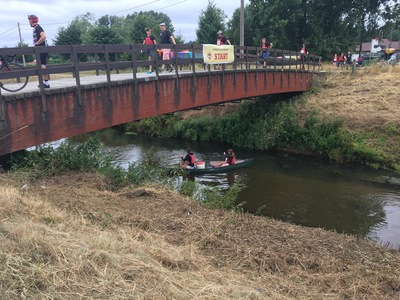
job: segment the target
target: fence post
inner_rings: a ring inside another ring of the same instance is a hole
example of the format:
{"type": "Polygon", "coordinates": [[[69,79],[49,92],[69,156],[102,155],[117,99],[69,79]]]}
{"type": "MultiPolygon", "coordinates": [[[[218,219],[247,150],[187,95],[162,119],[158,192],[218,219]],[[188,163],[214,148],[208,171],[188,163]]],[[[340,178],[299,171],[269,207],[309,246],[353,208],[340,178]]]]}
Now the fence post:
{"type": "Polygon", "coordinates": [[[41,94],[42,106],[43,112],[47,112],[47,103],[44,90],[43,75],[43,71],[41,67],[40,53],[42,53],[40,51],[42,47],[34,47],[34,50],[36,62],[38,76],[39,86],[41,94]]]}
{"type": "Polygon", "coordinates": [[[79,105],[82,105],[82,100],[81,89],[80,78],[78,62],[78,59],[76,46],[71,46],[71,53],[73,65],[74,73],[73,71],[73,76],[75,77],[77,88],[77,93],[79,105]]]}
{"type": "MultiPolygon", "coordinates": [[[[115,61],[116,62],[120,61],[119,60],[119,56],[117,52],[114,53],[115,61]]],[[[119,74],[119,68],[116,68],[116,74],[119,74]]]]}
{"type": "Polygon", "coordinates": [[[247,83],[248,79],[248,68],[249,64],[248,57],[248,47],[246,46],[243,52],[243,53],[245,56],[245,67],[246,65],[245,74],[245,83],[247,83]]]}
{"type": "Polygon", "coordinates": [[[107,80],[107,85],[108,99],[109,101],[113,100],[111,98],[111,72],[110,63],[108,46],[106,45],[104,45],[104,49],[105,65],[107,80]]]}
{"type": "Polygon", "coordinates": [[[175,81],[174,79],[175,85],[175,92],[178,93],[180,88],[179,87],[179,81],[178,70],[178,66],[177,62],[178,56],[176,44],[173,44],[174,62],[175,68],[173,65],[172,68],[174,67],[175,73],[175,81]]]}
{"type": "MultiPolygon", "coordinates": [[[[95,63],[98,63],[99,62],[99,58],[98,53],[95,53],[95,63]]],[[[96,69],[96,76],[99,76],[99,71],[100,70],[96,69]]]]}
{"type": "Polygon", "coordinates": [[[0,121],[5,121],[5,113],[4,102],[1,91],[2,89],[3,84],[0,81],[0,121]]]}
{"type": "Polygon", "coordinates": [[[196,75],[195,56],[195,48],[193,44],[191,46],[191,51],[192,55],[191,59],[192,71],[192,93],[194,94],[196,90],[196,75]]]}
{"type": "Polygon", "coordinates": [[[236,85],[237,79],[237,49],[235,45],[234,48],[234,62],[233,66],[234,74],[234,85],[236,85]]]}
{"type": "Polygon", "coordinates": [[[133,99],[136,99],[138,94],[138,90],[137,73],[137,61],[136,63],[137,57],[137,50],[135,45],[132,45],[130,46],[131,50],[132,70],[133,82],[133,94],[132,92],[133,99]]]}

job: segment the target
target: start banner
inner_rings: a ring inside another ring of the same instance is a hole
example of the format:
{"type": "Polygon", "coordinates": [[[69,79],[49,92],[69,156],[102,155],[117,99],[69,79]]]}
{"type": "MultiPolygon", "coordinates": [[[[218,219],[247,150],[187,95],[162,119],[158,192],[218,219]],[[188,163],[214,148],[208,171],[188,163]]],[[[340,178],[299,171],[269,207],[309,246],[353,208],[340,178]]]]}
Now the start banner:
{"type": "Polygon", "coordinates": [[[230,63],[234,62],[234,46],[232,45],[219,45],[221,46],[210,44],[203,44],[203,55],[204,63],[209,64],[217,64],[230,63]]]}

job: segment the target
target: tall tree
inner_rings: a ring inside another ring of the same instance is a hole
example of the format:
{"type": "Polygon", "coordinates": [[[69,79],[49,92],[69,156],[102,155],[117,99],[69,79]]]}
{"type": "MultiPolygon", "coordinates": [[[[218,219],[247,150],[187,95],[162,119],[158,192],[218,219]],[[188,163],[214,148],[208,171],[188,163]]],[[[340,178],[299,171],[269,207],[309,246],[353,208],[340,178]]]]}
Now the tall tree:
{"type": "Polygon", "coordinates": [[[197,42],[201,44],[214,44],[216,41],[216,33],[220,30],[225,31],[225,26],[224,21],[226,17],[224,11],[217,7],[213,0],[209,0],[206,8],[201,11],[198,22],[198,29],[196,29],[197,42]]]}
{"type": "Polygon", "coordinates": [[[385,23],[380,29],[380,30],[383,34],[383,36],[388,38],[392,41],[399,41],[400,39],[400,3],[396,2],[398,3],[392,3],[392,5],[390,5],[386,6],[383,14],[383,18],[385,22],[385,23]]]}
{"type": "Polygon", "coordinates": [[[152,33],[155,37],[158,43],[160,31],[159,26],[160,23],[165,22],[169,30],[174,34],[174,28],[171,21],[170,17],[164,13],[160,13],[152,11],[148,11],[144,12],[141,12],[126,16],[126,21],[125,33],[129,40],[126,42],[133,43],[142,43],[146,33],[144,28],[149,27],[152,29],[152,33]]]}
{"type": "Polygon", "coordinates": [[[70,24],[66,27],[61,27],[59,28],[54,40],[54,45],[78,45],[82,44],[84,39],[84,35],[88,32],[89,29],[93,27],[94,21],[95,23],[94,15],[90,13],[86,13],[86,14],[75,17],[70,24]]]}
{"type": "Polygon", "coordinates": [[[254,32],[254,36],[258,41],[264,34],[279,48],[298,50],[303,42],[307,44],[309,51],[320,54],[326,58],[330,57],[336,52],[344,52],[353,48],[376,30],[379,18],[382,14],[381,9],[394,1],[388,0],[294,0],[281,1],[277,0],[250,0],[248,21],[254,32]]]}
{"type": "Polygon", "coordinates": [[[122,36],[117,33],[115,29],[104,26],[97,26],[89,30],[88,36],[88,40],[86,42],[89,44],[119,44],[123,43],[123,39],[122,36]]]}
{"type": "MultiPolygon", "coordinates": [[[[236,45],[240,45],[240,30],[237,29],[240,28],[240,10],[238,7],[233,13],[231,18],[227,24],[227,35],[232,44],[236,45]]],[[[244,10],[244,46],[259,46],[260,42],[255,35],[250,25],[250,14],[247,5],[244,10]]]]}
{"type": "MultiPolygon", "coordinates": [[[[359,33],[359,44],[361,45],[366,40],[370,40],[372,34],[377,32],[378,28],[378,23],[385,12],[381,9],[388,6],[389,6],[392,1],[388,0],[351,0],[351,6],[348,15],[348,20],[354,20],[355,24],[354,25],[355,30],[359,33]]],[[[359,50],[362,51],[362,49],[359,50]]]]}

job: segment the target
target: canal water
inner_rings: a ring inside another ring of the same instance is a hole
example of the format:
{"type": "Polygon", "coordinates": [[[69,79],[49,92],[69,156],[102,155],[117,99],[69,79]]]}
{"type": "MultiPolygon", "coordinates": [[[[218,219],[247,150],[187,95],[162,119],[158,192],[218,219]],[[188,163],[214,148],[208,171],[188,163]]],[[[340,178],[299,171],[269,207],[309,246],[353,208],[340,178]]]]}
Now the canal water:
{"type": "MultiPolygon", "coordinates": [[[[400,246],[400,174],[392,171],[373,170],[367,167],[351,165],[338,165],[321,159],[295,155],[272,154],[268,152],[252,151],[234,149],[238,158],[254,157],[254,162],[252,166],[227,173],[219,174],[200,175],[193,178],[200,184],[218,187],[224,189],[236,182],[244,184],[246,188],[240,193],[238,203],[244,203],[245,211],[260,214],[291,223],[312,227],[319,227],[343,233],[348,233],[373,240],[390,247],[396,248],[400,246]]],[[[130,163],[139,161],[150,151],[155,152],[162,165],[178,165],[179,155],[184,154],[187,147],[192,147],[197,160],[219,160],[223,158],[222,152],[226,151],[227,145],[212,143],[190,143],[186,141],[160,139],[144,136],[128,135],[109,128],[101,133],[102,141],[117,154],[117,164],[127,168],[130,163]]]]}

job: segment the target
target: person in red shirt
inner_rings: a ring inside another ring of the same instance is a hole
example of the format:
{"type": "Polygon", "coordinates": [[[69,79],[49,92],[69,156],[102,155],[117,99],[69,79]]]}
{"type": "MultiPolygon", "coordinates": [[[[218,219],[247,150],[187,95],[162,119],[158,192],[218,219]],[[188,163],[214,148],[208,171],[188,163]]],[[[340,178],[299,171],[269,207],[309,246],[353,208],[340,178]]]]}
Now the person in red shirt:
{"type": "Polygon", "coordinates": [[[222,31],[220,29],[217,33],[217,45],[231,45],[231,42],[224,36],[222,31]]]}
{"type": "MultiPolygon", "coordinates": [[[[153,45],[153,47],[148,48],[147,51],[148,60],[151,61],[153,56],[155,56],[155,52],[154,45],[156,44],[156,40],[154,36],[150,34],[152,32],[151,28],[146,28],[145,30],[147,35],[146,36],[143,41],[143,44],[149,45],[153,45]]],[[[149,66],[149,72],[148,70],[147,74],[151,74],[152,72],[152,65],[149,66]]]]}
{"type": "Polygon", "coordinates": [[[341,53],[341,54],[338,60],[339,60],[339,66],[342,70],[343,69],[344,63],[346,58],[345,57],[344,53],[341,53]]]}
{"type": "Polygon", "coordinates": [[[181,157],[180,165],[181,169],[193,169],[195,165],[195,158],[194,154],[191,150],[190,147],[189,149],[188,147],[186,156],[184,158],[181,154],[180,159],[181,157]]]}
{"type": "MultiPolygon", "coordinates": [[[[222,31],[220,29],[217,33],[217,40],[216,44],[219,46],[224,45],[231,45],[231,42],[224,36],[222,31]]],[[[215,69],[218,70],[222,69],[221,65],[217,65],[216,64],[215,69]]]]}
{"type": "Polygon", "coordinates": [[[267,50],[271,48],[272,48],[273,44],[268,41],[267,40],[266,38],[262,38],[262,42],[261,47],[262,49],[261,56],[264,61],[263,66],[265,68],[267,64],[267,60],[270,55],[270,51],[267,50]]]}
{"type": "Polygon", "coordinates": [[[359,56],[357,60],[358,66],[358,67],[362,67],[363,63],[363,58],[362,54],[359,54],[359,56]]]}
{"type": "Polygon", "coordinates": [[[306,50],[306,46],[303,42],[302,47],[300,51],[300,58],[303,71],[305,68],[305,61],[308,54],[309,54],[307,48],[306,50]]]}
{"type": "Polygon", "coordinates": [[[336,53],[335,53],[333,58],[332,61],[335,66],[338,67],[338,57],[336,53]]]}

